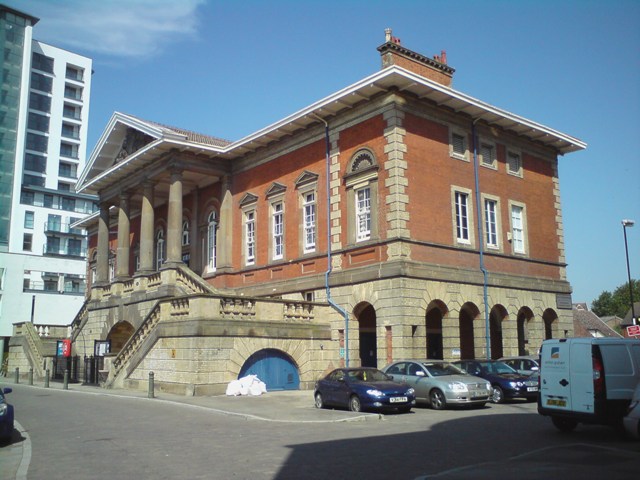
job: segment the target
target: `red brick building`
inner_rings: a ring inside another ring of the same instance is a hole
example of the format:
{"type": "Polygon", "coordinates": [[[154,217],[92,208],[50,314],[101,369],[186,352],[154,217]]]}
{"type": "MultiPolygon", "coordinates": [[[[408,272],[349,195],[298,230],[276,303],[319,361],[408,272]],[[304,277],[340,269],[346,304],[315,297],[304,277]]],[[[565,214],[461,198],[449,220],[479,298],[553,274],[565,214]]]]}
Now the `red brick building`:
{"type": "Polygon", "coordinates": [[[112,340],[110,381],[137,386],[150,370],[163,388],[192,393],[221,392],[228,381],[248,372],[260,372],[274,388],[309,387],[325,370],[342,363],[382,366],[399,357],[458,359],[534,353],[544,339],[572,333],[571,287],[567,282],[557,157],[586,147],[582,141],[466,95],[451,88],[453,72],[444,55],[429,58],[407,49],[387,32],[386,42],[379,47],[383,69],[241,140],[229,142],[115,112],[79,181],[79,192],[100,196],[101,213],[84,222],[90,230],[92,285],[90,295],[74,323],[73,339],[112,340]],[[288,378],[281,382],[274,371],[283,364],[288,378]]]}

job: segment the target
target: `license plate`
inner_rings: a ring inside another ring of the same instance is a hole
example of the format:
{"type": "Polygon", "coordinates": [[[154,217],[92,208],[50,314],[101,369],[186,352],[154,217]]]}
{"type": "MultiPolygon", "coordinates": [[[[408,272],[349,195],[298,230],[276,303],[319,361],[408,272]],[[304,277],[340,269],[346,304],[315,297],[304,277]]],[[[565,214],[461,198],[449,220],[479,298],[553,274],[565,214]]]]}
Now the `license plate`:
{"type": "Polygon", "coordinates": [[[538,387],[528,387],[527,390],[529,392],[536,392],[538,391],[538,387]]]}
{"type": "Polygon", "coordinates": [[[405,403],[408,401],[407,397],[390,397],[390,403],[405,403]]]}
{"type": "Polygon", "coordinates": [[[554,406],[565,407],[566,405],[566,400],[556,399],[547,399],[547,405],[550,406],[554,406]]]}

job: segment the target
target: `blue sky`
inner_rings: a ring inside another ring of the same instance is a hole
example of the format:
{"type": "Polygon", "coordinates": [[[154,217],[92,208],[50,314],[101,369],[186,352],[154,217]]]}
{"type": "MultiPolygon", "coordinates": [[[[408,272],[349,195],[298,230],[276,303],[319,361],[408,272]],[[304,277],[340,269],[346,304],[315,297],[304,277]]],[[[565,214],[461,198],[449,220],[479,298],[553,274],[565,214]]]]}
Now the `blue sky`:
{"type": "Polygon", "coordinates": [[[452,0],[395,1],[359,0],[287,1],[177,0],[1,0],[6,4],[41,18],[34,30],[34,38],[94,58],[94,71],[90,111],[89,154],[115,110],[151,120],[235,141],[379,70],[380,60],[376,47],[384,42],[384,28],[391,27],[404,46],[430,57],[446,49],[449,65],[456,69],[453,88],[492,104],[588,142],[587,150],[560,157],[560,182],[569,279],[574,289],[573,302],[590,302],[605,290],[611,291],[628,280],[621,220],[628,217],[639,223],[627,230],[632,278],[640,278],[640,154],[636,145],[640,131],[640,4],[637,0],[582,1],[452,0]]]}

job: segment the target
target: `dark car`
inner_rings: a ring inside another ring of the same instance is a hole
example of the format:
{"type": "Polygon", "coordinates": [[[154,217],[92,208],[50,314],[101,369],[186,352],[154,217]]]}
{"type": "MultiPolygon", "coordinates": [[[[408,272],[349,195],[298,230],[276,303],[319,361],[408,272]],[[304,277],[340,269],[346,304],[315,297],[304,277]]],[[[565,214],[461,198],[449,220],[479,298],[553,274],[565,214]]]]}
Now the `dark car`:
{"type": "Polygon", "coordinates": [[[315,405],[318,409],[330,406],[347,408],[352,411],[357,412],[364,410],[397,410],[401,412],[409,412],[415,403],[415,390],[404,383],[394,381],[387,375],[375,368],[363,367],[356,368],[340,368],[332,371],[324,378],[316,382],[314,391],[315,405]]]}
{"type": "Polygon", "coordinates": [[[14,411],[13,406],[7,403],[5,395],[12,392],[11,388],[6,387],[0,390],[0,440],[5,441],[9,441],[13,435],[14,423],[14,411]]]}
{"type": "Polygon", "coordinates": [[[487,380],[492,384],[493,390],[491,401],[494,403],[502,403],[505,399],[522,398],[533,400],[537,399],[538,391],[538,381],[530,377],[521,375],[514,369],[503,362],[494,360],[462,360],[453,362],[469,374],[478,376],[487,380]]]}
{"type": "Polygon", "coordinates": [[[504,357],[499,359],[499,361],[502,361],[513,368],[521,374],[527,376],[534,376],[539,373],[539,358],[535,356],[516,356],[512,357],[504,357]]]}

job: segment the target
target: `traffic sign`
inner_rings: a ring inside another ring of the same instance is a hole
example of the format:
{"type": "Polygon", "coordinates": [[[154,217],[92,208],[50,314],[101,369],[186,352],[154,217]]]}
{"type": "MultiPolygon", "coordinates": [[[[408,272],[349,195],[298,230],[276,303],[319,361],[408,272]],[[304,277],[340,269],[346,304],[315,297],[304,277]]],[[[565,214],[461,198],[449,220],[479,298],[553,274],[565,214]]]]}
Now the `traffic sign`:
{"type": "Polygon", "coordinates": [[[626,327],[628,337],[639,336],[640,336],[640,325],[632,325],[626,327]]]}

